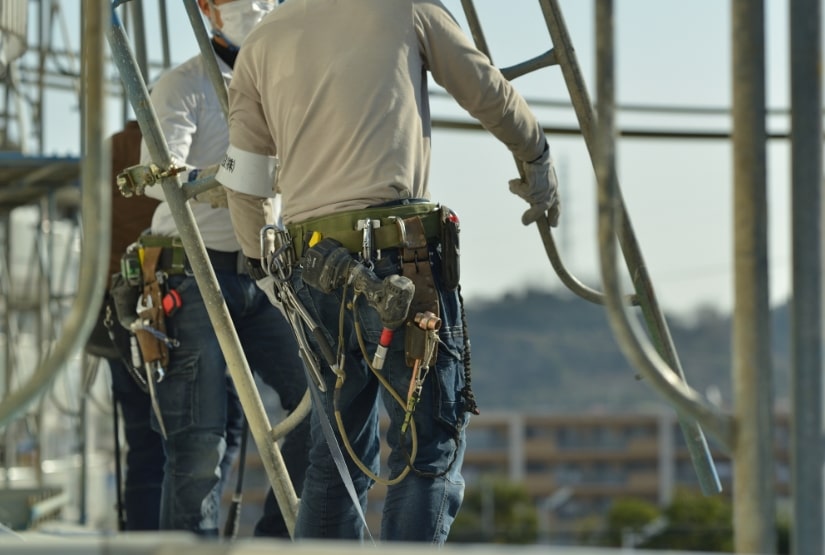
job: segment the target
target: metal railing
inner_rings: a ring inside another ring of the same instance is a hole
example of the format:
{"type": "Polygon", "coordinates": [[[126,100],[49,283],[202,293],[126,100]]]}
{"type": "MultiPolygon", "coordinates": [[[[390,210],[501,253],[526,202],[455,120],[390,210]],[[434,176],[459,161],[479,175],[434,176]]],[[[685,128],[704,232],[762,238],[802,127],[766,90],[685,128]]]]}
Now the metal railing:
{"type": "MultiPolygon", "coordinates": [[[[618,225],[610,231],[618,235],[635,290],[635,295],[619,296],[620,305],[631,304],[639,305],[660,353],[668,362],[667,371],[644,376],[679,410],[681,424],[689,451],[703,491],[707,493],[719,492],[721,488],[702,429],[696,421],[682,417],[684,411],[699,410],[707,417],[711,412],[709,405],[701,402],[698,395],[682,395],[685,379],[666,322],[657,302],[654,291],[627,213],[617,189],[617,202],[621,212],[618,225]]],[[[502,70],[504,76],[517,76],[553,65],[560,66],[588,150],[595,165],[596,130],[594,113],[559,6],[556,1],[540,0],[540,5],[554,46],[552,50],[525,62],[502,70]]],[[[612,300],[609,294],[600,293],[583,285],[566,270],[554,243],[547,220],[543,218],[536,224],[552,265],[565,285],[584,299],[606,305],[609,310],[612,300]]],[[[461,0],[476,46],[492,59],[472,0],[461,0]]],[[[726,445],[725,439],[730,433],[724,422],[712,422],[726,445]]]]}
{"type": "MultiPolygon", "coordinates": [[[[704,436],[703,427],[733,455],[735,477],[733,495],[736,552],[775,552],[775,503],[773,487],[773,398],[768,325],[766,159],[764,3],[736,0],[732,4],[733,84],[736,301],[734,319],[734,366],[735,414],[722,413],[687,384],[667,325],[659,306],[619,188],[615,157],[613,0],[596,0],[597,111],[593,110],[557,0],[539,0],[554,49],[501,72],[510,79],[554,64],[560,67],[596,174],[598,185],[598,234],[603,294],[583,286],[564,269],[546,221],[537,223],[546,252],[561,281],[582,298],[605,305],[609,322],[622,351],[647,381],[676,410],[702,490],[707,494],[722,490],[704,436]],[[616,243],[620,245],[636,296],[621,295],[616,243]],[[651,340],[627,309],[637,301],[651,340]]],[[[794,182],[794,211],[806,219],[794,224],[795,256],[802,270],[794,288],[804,295],[804,309],[798,310],[796,359],[806,367],[800,368],[794,393],[805,402],[816,423],[795,434],[796,493],[804,498],[795,502],[795,510],[804,525],[795,531],[795,553],[822,552],[822,454],[820,385],[821,359],[819,217],[819,193],[810,189],[821,185],[821,86],[811,87],[819,62],[819,49],[809,47],[819,43],[819,16],[815,25],[805,24],[797,51],[809,52],[803,59],[809,72],[798,76],[795,99],[810,110],[798,115],[801,130],[793,135],[806,161],[797,158],[800,178],[794,182]]],[[[461,0],[476,46],[490,55],[472,0],[461,0]]],[[[803,19],[819,13],[817,0],[799,1],[792,11],[800,28],[803,19]]]]}

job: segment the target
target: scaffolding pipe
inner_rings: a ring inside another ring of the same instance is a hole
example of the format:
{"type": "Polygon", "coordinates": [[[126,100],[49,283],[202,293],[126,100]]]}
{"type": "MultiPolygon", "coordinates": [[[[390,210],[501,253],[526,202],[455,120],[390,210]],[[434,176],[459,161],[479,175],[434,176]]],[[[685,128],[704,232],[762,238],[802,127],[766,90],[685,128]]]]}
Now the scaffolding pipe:
{"type": "Polygon", "coordinates": [[[733,501],[735,548],[739,553],[773,553],[776,544],[772,446],[773,430],[773,388],[770,339],[770,308],[769,304],[767,208],[764,0],[732,0],[732,99],[734,189],[733,196],[734,260],[733,361],[734,418],[737,425],[732,451],[733,473],[733,501]]]}
{"type": "Polygon", "coordinates": [[[168,69],[171,65],[171,58],[169,40],[169,28],[166,4],[165,0],[158,0],[158,10],[160,18],[161,45],[162,49],[162,69],[168,69]]]}
{"type": "Polygon", "coordinates": [[[104,0],[84,0],[82,5],[86,15],[83,19],[82,59],[85,88],[83,111],[84,130],[83,139],[84,154],[82,162],[82,197],[81,204],[84,239],[80,262],[79,285],[76,298],[62,326],[63,334],[26,383],[13,392],[8,392],[0,406],[0,427],[6,426],[47,390],[66,361],[81,349],[94,326],[102,301],[101,291],[105,290],[107,278],[109,244],[111,233],[111,191],[109,183],[110,158],[104,144],[105,129],[104,96],[104,29],[108,20],[108,3],[104,0]]]}
{"type": "MultiPolygon", "coordinates": [[[[604,304],[604,297],[602,293],[589,287],[569,272],[562,260],[551,231],[548,218],[544,214],[536,222],[545,252],[553,268],[560,280],[568,289],[581,298],[595,304],[604,304]]],[[[499,68],[506,79],[511,80],[536,70],[559,63],[555,50],[551,50],[528,61],[506,68],[499,68]]],[[[492,64],[493,59],[482,28],[480,20],[472,0],[462,0],[461,3],[470,28],[471,35],[478,49],[487,56],[492,64]]],[[[628,295],[626,303],[638,306],[639,302],[637,295],[628,295]]],[[[479,123],[460,123],[458,127],[470,125],[480,130],[484,128],[479,123]]],[[[522,163],[514,156],[514,161],[523,179],[522,163]]],[[[450,123],[443,124],[439,121],[433,121],[434,126],[451,127],[450,123]]],[[[575,128],[574,133],[579,134],[579,130],[575,128]]],[[[545,133],[551,132],[545,128],[545,133]]]]}
{"type": "Polygon", "coordinates": [[[188,16],[205,65],[207,75],[215,90],[224,115],[228,118],[228,94],[225,82],[216,58],[213,53],[213,46],[206,29],[196,0],[184,0],[184,5],[188,16]]]}
{"type": "Polygon", "coordinates": [[[131,23],[134,36],[134,51],[136,60],[142,76],[145,82],[149,82],[148,66],[147,43],[145,29],[145,23],[143,3],[138,1],[132,1],[129,5],[130,9],[131,23]]]}
{"type": "Polygon", "coordinates": [[[791,491],[793,496],[792,533],[791,546],[793,554],[823,553],[823,529],[822,358],[822,328],[821,189],[823,177],[822,147],[821,0],[790,0],[791,157],[792,263],[791,357],[792,432],[791,443],[791,491]]]}
{"type": "MultiPolygon", "coordinates": [[[[733,436],[731,419],[721,415],[692,389],[688,387],[669,329],[659,305],[617,183],[614,195],[620,212],[615,229],[650,334],[656,344],[656,351],[639,342],[641,332],[635,319],[628,321],[623,309],[613,315],[618,323],[624,320],[626,325],[618,337],[625,337],[628,343],[622,346],[625,353],[659,393],[674,406],[679,416],[679,421],[701,489],[706,494],[721,492],[721,485],[704,435],[703,426],[726,448],[730,448],[733,436]]],[[[540,4],[553,42],[565,82],[568,88],[585,143],[595,166],[596,116],[576,60],[573,46],[556,0],[541,0],[540,4]]]]}

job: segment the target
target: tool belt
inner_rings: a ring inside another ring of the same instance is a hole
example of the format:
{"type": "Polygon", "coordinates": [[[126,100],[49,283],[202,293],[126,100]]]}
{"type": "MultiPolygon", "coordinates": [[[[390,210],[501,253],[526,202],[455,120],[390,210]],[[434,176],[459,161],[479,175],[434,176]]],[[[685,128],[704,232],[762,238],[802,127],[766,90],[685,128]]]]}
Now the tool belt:
{"type": "MultiPolygon", "coordinates": [[[[164,272],[168,275],[192,274],[191,266],[180,238],[152,235],[145,235],[140,238],[140,244],[144,247],[162,247],[158,260],[157,269],[164,272]]],[[[206,247],[207,255],[215,272],[244,274],[248,273],[244,257],[241,251],[218,251],[206,247]]]]}
{"type": "MultiPolygon", "coordinates": [[[[415,360],[426,358],[428,364],[434,363],[438,351],[425,355],[423,351],[425,332],[412,322],[417,315],[426,313],[439,314],[439,297],[430,262],[429,246],[442,242],[442,252],[450,252],[455,258],[441,268],[452,268],[448,273],[457,280],[458,251],[457,244],[457,233],[448,233],[450,209],[434,203],[419,203],[385,207],[374,207],[322,217],[287,226],[297,258],[321,239],[334,239],[351,253],[362,253],[367,259],[372,251],[397,248],[400,254],[401,274],[412,281],[415,288],[409,311],[405,348],[407,364],[412,367],[415,360]],[[444,241],[455,239],[450,248],[444,248],[444,241]]],[[[442,279],[445,288],[451,290],[458,284],[442,279]]]]}
{"type": "Polygon", "coordinates": [[[432,203],[420,203],[385,207],[373,207],[325,216],[286,226],[292,240],[296,258],[300,258],[307,247],[314,233],[319,233],[321,238],[332,238],[341,243],[343,247],[353,253],[362,252],[364,232],[358,226],[368,219],[372,222],[372,245],[375,250],[403,247],[405,238],[403,226],[399,225],[399,221],[412,216],[420,216],[426,238],[431,241],[440,239],[441,217],[439,205],[432,203]]]}
{"type": "Polygon", "coordinates": [[[169,359],[169,350],[167,345],[153,333],[149,332],[147,328],[154,329],[165,335],[166,329],[162,305],[162,297],[161,284],[156,273],[158,260],[161,249],[157,247],[144,248],[142,261],[143,289],[138,304],[138,317],[144,327],[135,329],[135,334],[138,340],[144,363],[149,364],[156,364],[163,368],[167,366],[169,359]]]}

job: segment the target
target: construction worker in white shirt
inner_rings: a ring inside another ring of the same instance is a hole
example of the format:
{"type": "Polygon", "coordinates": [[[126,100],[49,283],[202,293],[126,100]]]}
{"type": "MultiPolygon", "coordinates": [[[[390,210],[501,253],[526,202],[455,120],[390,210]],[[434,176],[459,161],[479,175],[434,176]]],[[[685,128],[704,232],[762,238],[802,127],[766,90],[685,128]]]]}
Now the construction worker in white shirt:
{"type": "MultiPolygon", "coordinates": [[[[164,379],[155,385],[166,436],[164,447],[167,454],[160,519],[161,529],[189,530],[204,536],[217,536],[221,489],[229,467],[225,455],[227,448],[227,394],[226,365],[199,289],[187,263],[180,264],[182,245],[173,239],[179,236],[167,202],[160,203],[152,219],[151,236],[141,240],[164,245],[158,269],[168,274],[165,287],[176,292],[181,306],[166,316],[167,335],[180,342],[171,352],[164,379]]],[[[245,260],[234,234],[228,209],[220,205],[219,195],[208,194],[203,202],[191,202],[191,209],[251,370],[277,392],[284,411],[295,410],[306,391],[306,379],[292,331],[280,311],[271,304],[248,274],[245,260]]],[[[151,99],[172,158],[178,164],[194,169],[219,163],[228,147],[228,126],[202,57],[196,56],[161,75],[152,88],[151,99]]],[[[229,83],[237,52],[249,30],[277,4],[273,1],[228,0],[197,0],[201,11],[211,24],[213,33],[212,46],[225,81],[229,83]]],[[[300,492],[307,461],[309,419],[305,419],[283,439],[282,453],[295,488],[300,492]]],[[[288,537],[286,526],[270,489],[263,516],[256,525],[255,535],[288,537]]],[[[149,187],[146,194],[163,200],[163,190],[158,187],[149,187]]],[[[145,142],[142,148],[141,164],[151,163],[145,142]]]]}

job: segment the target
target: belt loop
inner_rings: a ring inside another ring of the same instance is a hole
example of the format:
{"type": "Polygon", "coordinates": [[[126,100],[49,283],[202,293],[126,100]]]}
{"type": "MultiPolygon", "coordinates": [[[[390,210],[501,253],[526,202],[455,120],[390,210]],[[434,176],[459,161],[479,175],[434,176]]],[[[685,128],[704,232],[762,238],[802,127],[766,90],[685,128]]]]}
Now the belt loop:
{"type": "Polygon", "coordinates": [[[241,275],[245,275],[249,274],[246,262],[246,257],[244,256],[242,251],[237,251],[236,264],[237,274],[241,275]]]}
{"type": "Polygon", "coordinates": [[[185,249],[181,246],[173,246],[168,248],[172,253],[172,260],[169,269],[169,273],[180,274],[185,273],[187,259],[185,249]]]}
{"type": "Polygon", "coordinates": [[[391,217],[393,224],[397,227],[399,236],[399,244],[404,245],[407,243],[406,230],[404,223],[402,219],[396,216],[391,217]]]}

